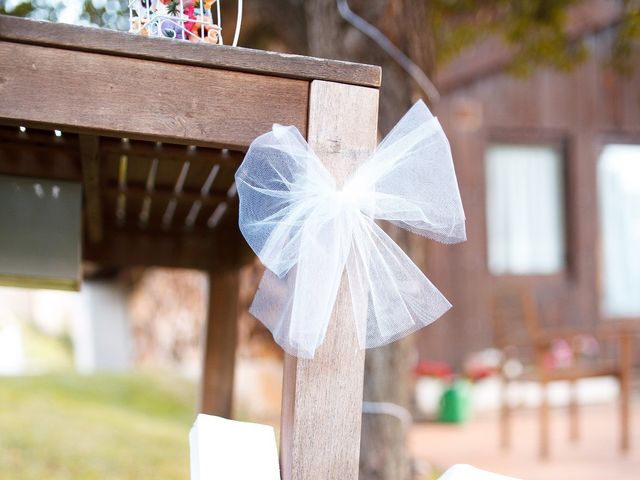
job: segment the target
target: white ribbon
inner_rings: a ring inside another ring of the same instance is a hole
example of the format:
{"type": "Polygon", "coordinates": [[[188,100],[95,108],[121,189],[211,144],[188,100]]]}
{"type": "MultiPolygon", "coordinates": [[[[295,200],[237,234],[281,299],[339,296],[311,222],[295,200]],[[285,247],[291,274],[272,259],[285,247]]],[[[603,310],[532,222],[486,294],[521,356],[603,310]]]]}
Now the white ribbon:
{"type": "Polygon", "coordinates": [[[272,131],[254,140],[235,176],[240,203],[239,224],[244,237],[267,268],[250,310],[272,333],[277,343],[289,354],[310,359],[324,339],[344,270],[347,276],[360,348],[377,347],[394,341],[433,322],[452,306],[389,236],[374,221],[386,220],[413,232],[444,243],[456,243],[466,240],[465,219],[448,142],[440,124],[421,100],[406,114],[377,148],[373,155],[348,178],[341,189],[295,127],[274,125],[272,131]]]}

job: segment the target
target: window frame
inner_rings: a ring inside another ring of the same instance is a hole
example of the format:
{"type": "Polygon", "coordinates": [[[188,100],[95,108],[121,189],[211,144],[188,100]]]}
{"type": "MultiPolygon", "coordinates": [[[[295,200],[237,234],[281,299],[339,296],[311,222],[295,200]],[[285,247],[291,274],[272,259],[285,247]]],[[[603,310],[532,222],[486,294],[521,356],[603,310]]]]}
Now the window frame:
{"type": "MultiPolygon", "coordinates": [[[[596,250],[594,254],[596,258],[596,277],[595,281],[596,285],[596,292],[597,312],[598,318],[606,322],[607,326],[618,323],[625,325],[633,324],[640,328],[640,314],[632,316],[625,316],[607,315],[604,311],[603,307],[604,293],[604,273],[603,236],[600,206],[598,204],[593,221],[596,223],[596,250]]],[[[612,144],[640,146],[640,133],[630,132],[631,133],[607,132],[597,136],[594,147],[595,153],[594,159],[592,167],[596,190],[594,194],[599,197],[600,193],[600,181],[598,173],[599,166],[604,150],[607,146],[612,144]]]]}
{"type": "Polygon", "coordinates": [[[527,129],[493,128],[485,135],[482,159],[484,176],[483,181],[484,249],[484,267],[487,275],[495,280],[513,283],[548,282],[552,285],[565,283],[575,272],[574,258],[574,251],[575,245],[573,232],[575,228],[574,210],[571,201],[574,196],[574,182],[572,178],[573,168],[573,155],[574,149],[569,135],[563,131],[548,130],[536,128],[527,129]],[[562,176],[561,180],[562,192],[561,196],[564,220],[563,228],[564,242],[564,260],[562,266],[557,272],[546,274],[519,274],[511,273],[495,274],[489,268],[489,252],[487,196],[487,184],[486,180],[487,166],[487,153],[490,147],[501,144],[505,145],[547,147],[555,149],[560,155],[561,166],[560,171],[562,176]]]}

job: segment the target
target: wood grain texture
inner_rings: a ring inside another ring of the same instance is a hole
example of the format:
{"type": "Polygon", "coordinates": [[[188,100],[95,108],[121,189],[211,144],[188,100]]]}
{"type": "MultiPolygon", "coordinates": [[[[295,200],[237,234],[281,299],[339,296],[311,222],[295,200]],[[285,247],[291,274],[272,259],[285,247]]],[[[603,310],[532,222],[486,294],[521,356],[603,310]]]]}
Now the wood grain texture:
{"type": "Polygon", "coordinates": [[[79,135],[79,143],[82,166],[83,189],[85,204],[85,215],[89,240],[94,243],[99,243],[102,239],[103,230],[102,225],[102,210],[100,188],[100,171],[99,148],[98,137],[91,135],[79,135]]]}
{"type": "Polygon", "coordinates": [[[209,272],[209,302],[208,317],[204,334],[204,352],[202,376],[200,387],[200,401],[199,412],[230,418],[232,414],[233,387],[237,333],[239,281],[238,271],[209,272]]]}
{"type": "MultiPolygon", "coordinates": [[[[352,480],[358,479],[364,361],[364,352],[358,346],[350,298],[345,278],[343,278],[325,340],[311,361],[285,355],[281,442],[282,480],[306,480],[329,479],[352,480]]],[[[376,146],[378,90],[319,81],[311,83],[310,98],[308,143],[341,184],[358,163],[367,158],[376,146]]]]}
{"type": "Polygon", "coordinates": [[[308,88],[306,81],[172,64],[129,58],[5,42],[0,42],[0,119],[29,126],[33,124],[73,131],[186,144],[244,149],[257,136],[269,130],[274,122],[294,126],[306,133],[308,88]],[[188,95],[179,85],[189,84],[188,95]]]}
{"type": "Polygon", "coordinates": [[[149,38],[122,32],[24,19],[0,15],[0,38],[12,42],[42,45],[73,50],[87,51],[174,63],[245,72],[250,72],[282,77],[311,80],[318,79],[358,85],[377,87],[381,81],[381,67],[346,62],[227,46],[197,44],[160,38],[149,38]]]}

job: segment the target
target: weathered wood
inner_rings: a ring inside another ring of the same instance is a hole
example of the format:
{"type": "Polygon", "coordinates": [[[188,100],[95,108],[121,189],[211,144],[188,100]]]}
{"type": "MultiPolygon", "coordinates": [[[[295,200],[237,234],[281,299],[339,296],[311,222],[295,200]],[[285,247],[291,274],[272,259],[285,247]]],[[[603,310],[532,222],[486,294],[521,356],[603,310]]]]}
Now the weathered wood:
{"type": "MultiPolygon", "coordinates": [[[[325,340],[311,361],[285,355],[285,361],[281,434],[281,459],[283,480],[300,480],[331,479],[354,480],[358,478],[364,360],[364,351],[359,349],[348,289],[343,278],[325,340]]],[[[376,146],[378,90],[319,81],[311,83],[308,143],[341,184],[359,162],[365,159],[376,146]]]]}
{"type": "Polygon", "coordinates": [[[255,137],[270,129],[274,122],[295,126],[306,133],[308,86],[306,81],[142,60],[138,59],[5,42],[0,43],[0,119],[13,123],[42,125],[63,130],[209,146],[220,146],[239,149],[246,148],[255,137]],[[185,101],[176,85],[189,84],[189,91],[199,93],[185,101]]]}
{"type": "Polygon", "coordinates": [[[264,74],[268,75],[310,80],[319,79],[344,83],[376,87],[380,85],[381,77],[381,69],[376,66],[249,49],[236,47],[205,45],[160,38],[149,38],[122,32],[22,19],[6,16],[0,16],[0,38],[8,41],[48,46],[73,50],[85,51],[147,59],[212,68],[264,74]]]}
{"type": "Polygon", "coordinates": [[[234,378],[235,353],[237,338],[239,280],[238,271],[221,272],[209,272],[209,300],[208,317],[204,332],[204,348],[202,378],[200,386],[200,412],[230,418],[232,414],[233,384],[234,378]]]}
{"type": "Polygon", "coordinates": [[[102,239],[102,208],[100,194],[100,173],[99,148],[98,137],[90,135],[79,135],[82,168],[83,188],[85,199],[85,214],[87,221],[87,230],[89,240],[94,243],[99,243],[102,239]]]}

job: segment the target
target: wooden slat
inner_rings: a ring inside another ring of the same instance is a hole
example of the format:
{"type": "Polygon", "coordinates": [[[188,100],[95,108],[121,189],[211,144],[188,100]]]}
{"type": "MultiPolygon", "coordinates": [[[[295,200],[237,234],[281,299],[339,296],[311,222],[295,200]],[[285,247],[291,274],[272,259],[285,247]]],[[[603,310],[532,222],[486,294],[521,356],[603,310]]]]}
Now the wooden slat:
{"type": "Polygon", "coordinates": [[[230,164],[236,166],[241,162],[244,155],[242,152],[230,150],[224,150],[205,148],[198,148],[189,152],[186,146],[164,143],[158,147],[154,144],[150,142],[136,141],[130,141],[127,145],[123,144],[122,139],[106,137],[100,140],[101,151],[110,155],[118,155],[127,154],[134,157],[157,158],[161,160],[174,161],[197,160],[217,163],[230,164]]]}
{"type": "Polygon", "coordinates": [[[258,73],[282,77],[311,80],[319,79],[366,86],[379,87],[381,79],[381,67],[339,61],[322,59],[235,47],[206,45],[160,38],[148,38],[126,33],[100,29],[29,20],[6,16],[0,16],[0,39],[15,42],[42,45],[73,50],[87,51],[155,60],[229,70],[258,73]]]}
{"type": "Polygon", "coordinates": [[[87,228],[89,240],[94,243],[99,243],[102,239],[102,210],[100,194],[100,175],[99,150],[98,137],[90,135],[80,135],[79,139],[82,165],[83,188],[85,199],[85,211],[87,222],[87,228]]]}
{"type": "MultiPolygon", "coordinates": [[[[175,199],[180,202],[192,202],[197,200],[201,201],[203,205],[210,205],[214,206],[228,199],[226,195],[218,192],[205,196],[201,195],[199,192],[185,191],[177,193],[170,189],[162,188],[158,188],[151,192],[147,192],[143,187],[136,185],[128,185],[124,193],[128,196],[139,198],[149,195],[153,200],[160,199],[166,200],[175,199]]],[[[106,186],[105,192],[110,195],[116,195],[120,192],[117,186],[106,186]]]]}
{"type": "Polygon", "coordinates": [[[238,312],[239,278],[238,271],[209,272],[209,303],[207,323],[204,332],[204,349],[202,375],[202,380],[200,386],[200,412],[230,418],[232,413],[233,388],[238,312]]]}
{"type": "Polygon", "coordinates": [[[211,69],[5,42],[0,42],[0,121],[51,126],[63,130],[209,146],[220,146],[238,149],[246,148],[255,137],[269,130],[274,122],[294,126],[306,133],[308,86],[306,81],[211,69]],[[177,86],[186,84],[193,96],[187,95],[177,86]]]}
{"type": "MultiPolygon", "coordinates": [[[[285,355],[282,418],[281,459],[283,480],[304,480],[327,479],[353,480],[358,479],[364,361],[364,352],[358,346],[351,302],[345,278],[343,278],[325,340],[313,360],[301,360],[285,355]]],[[[375,147],[377,122],[378,90],[366,88],[316,81],[311,86],[308,142],[340,184],[359,162],[366,158],[375,147]]]]}

